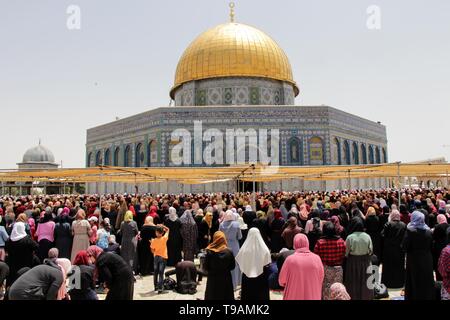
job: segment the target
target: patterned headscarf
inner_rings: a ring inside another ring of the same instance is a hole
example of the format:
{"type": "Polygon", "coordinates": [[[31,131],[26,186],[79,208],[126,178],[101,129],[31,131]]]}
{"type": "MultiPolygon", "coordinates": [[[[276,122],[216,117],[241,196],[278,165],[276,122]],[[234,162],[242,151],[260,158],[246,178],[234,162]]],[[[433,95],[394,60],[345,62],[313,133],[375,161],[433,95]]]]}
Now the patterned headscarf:
{"type": "Polygon", "coordinates": [[[214,232],[213,241],[206,249],[217,253],[221,252],[228,248],[228,246],[225,234],[221,231],[217,231],[215,234],[214,232]]]}
{"type": "Polygon", "coordinates": [[[342,283],[337,283],[339,282],[332,284],[330,288],[331,292],[331,300],[349,300],[351,299],[345,287],[342,283]]]}

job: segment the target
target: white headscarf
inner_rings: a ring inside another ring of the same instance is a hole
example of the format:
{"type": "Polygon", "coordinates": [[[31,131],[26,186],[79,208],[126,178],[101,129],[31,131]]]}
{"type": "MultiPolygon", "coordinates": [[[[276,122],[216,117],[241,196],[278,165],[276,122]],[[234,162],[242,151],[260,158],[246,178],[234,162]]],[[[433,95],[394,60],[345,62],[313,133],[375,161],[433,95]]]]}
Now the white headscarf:
{"type": "Polygon", "coordinates": [[[18,241],[26,237],[27,235],[27,234],[25,230],[25,224],[22,222],[18,222],[14,223],[13,229],[10,237],[11,241],[16,242],[14,241],[18,241]]]}
{"type": "Polygon", "coordinates": [[[173,222],[177,220],[178,218],[178,216],[175,208],[174,207],[170,207],[169,209],[169,213],[168,218],[173,222]]]}
{"type": "Polygon", "coordinates": [[[245,209],[245,211],[249,212],[253,211],[252,207],[249,205],[247,205],[245,209]]]}
{"type": "Polygon", "coordinates": [[[255,278],[261,275],[264,271],[264,266],[271,264],[271,258],[270,251],[261,236],[260,231],[256,228],[251,228],[248,233],[247,238],[235,259],[239,266],[241,271],[249,278],[255,278]]]}

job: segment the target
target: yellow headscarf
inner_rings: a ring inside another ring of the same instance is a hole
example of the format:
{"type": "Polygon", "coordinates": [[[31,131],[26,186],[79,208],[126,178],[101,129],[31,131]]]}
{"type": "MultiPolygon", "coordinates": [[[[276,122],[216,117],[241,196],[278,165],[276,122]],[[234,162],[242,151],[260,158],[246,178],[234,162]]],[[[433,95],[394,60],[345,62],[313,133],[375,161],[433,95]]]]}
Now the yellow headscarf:
{"type": "Polygon", "coordinates": [[[213,227],[212,226],[213,214],[211,212],[207,212],[203,219],[204,220],[207,222],[209,228],[213,227]]]}
{"type": "Polygon", "coordinates": [[[125,222],[129,222],[133,221],[133,213],[131,211],[127,211],[125,215],[124,220],[125,222]]]}

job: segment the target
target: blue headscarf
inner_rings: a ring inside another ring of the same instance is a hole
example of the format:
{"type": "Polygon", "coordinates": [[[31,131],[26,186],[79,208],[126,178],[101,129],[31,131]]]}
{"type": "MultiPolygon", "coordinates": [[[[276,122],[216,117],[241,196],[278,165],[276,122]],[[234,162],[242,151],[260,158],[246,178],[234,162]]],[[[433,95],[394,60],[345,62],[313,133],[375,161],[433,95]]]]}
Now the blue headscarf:
{"type": "Polygon", "coordinates": [[[425,217],[423,213],[419,211],[414,211],[412,214],[411,218],[411,222],[408,224],[407,228],[410,229],[416,229],[427,230],[431,229],[425,224],[425,217]]]}

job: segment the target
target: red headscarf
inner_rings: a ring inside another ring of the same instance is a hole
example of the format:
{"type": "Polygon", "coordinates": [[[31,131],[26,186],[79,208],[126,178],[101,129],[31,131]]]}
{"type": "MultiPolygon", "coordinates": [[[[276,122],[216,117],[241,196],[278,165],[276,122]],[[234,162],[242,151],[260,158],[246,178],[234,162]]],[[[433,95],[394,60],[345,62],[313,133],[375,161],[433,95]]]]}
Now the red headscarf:
{"type": "Polygon", "coordinates": [[[136,217],[136,214],[135,209],[133,205],[130,205],[129,207],[129,211],[131,211],[132,212],[134,217],[136,217]]]}
{"type": "Polygon", "coordinates": [[[86,250],[83,250],[79,252],[78,253],[76,256],[73,264],[78,266],[83,265],[90,265],[89,256],[86,250]]]}
{"type": "Polygon", "coordinates": [[[282,216],[281,210],[277,209],[275,209],[274,212],[275,219],[280,219],[284,218],[282,216]]]}
{"type": "Polygon", "coordinates": [[[154,218],[157,216],[157,208],[156,206],[152,206],[150,207],[150,211],[148,215],[149,216],[150,216],[154,218]]]}
{"type": "Polygon", "coordinates": [[[103,249],[95,245],[91,245],[93,246],[89,246],[87,250],[86,249],[87,255],[94,257],[96,260],[100,254],[103,253],[103,249]]]}

